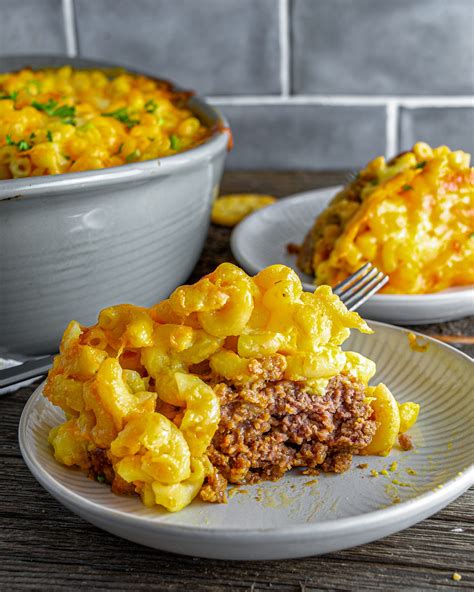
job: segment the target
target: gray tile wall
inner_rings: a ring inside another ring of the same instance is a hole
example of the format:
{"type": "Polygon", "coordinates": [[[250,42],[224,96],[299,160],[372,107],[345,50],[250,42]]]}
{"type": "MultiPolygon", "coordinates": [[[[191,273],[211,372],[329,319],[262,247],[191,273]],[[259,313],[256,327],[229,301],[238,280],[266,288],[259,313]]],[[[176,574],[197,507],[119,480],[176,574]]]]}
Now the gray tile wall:
{"type": "Polygon", "coordinates": [[[280,59],[278,17],[273,0],[139,0],[75,0],[80,54],[86,57],[120,61],[128,66],[159,72],[161,76],[175,79],[206,94],[230,95],[261,94],[278,94],[280,90],[280,59]],[[258,47],[258,60],[254,54],[258,47]]]}
{"type": "Polygon", "coordinates": [[[10,54],[34,54],[75,55],[118,63],[172,79],[203,94],[229,116],[235,137],[235,148],[227,164],[233,169],[332,169],[357,167],[380,152],[390,156],[419,140],[474,151],[474,0],[398,0],[394,2],[367,0],[0,0],[0,56],[10,54]]]}
{"type": "Polygon", "coordinates": [[[472,153],[474,136],[474,109],[458,107],[454,108],[432,108],[426,107],[412,109],[402,108],[400,115],[400,146],[403,151],[412,146],[418,138],[422,138],[432,145],[443,145],[452,146],[472,153]]]}
{"type": "Polygon", "coordinates": [[[64,24],[63,9],[61,0],[0,0],[0,55],[40,53],[65,53],[67,48],[64,24]]]}
{"type": "Polygon", "coordinates": [[[372,95],[459,95],[472,93],[474,49],[472,41],[474,9],[473,0],[398,0],[391,2],[376,0],[332,0],[328,1],[294,0],[292,4],[292,18],[291,22],[293,41],[292,66],[292,88],[295,93],[372,95]]]}
{"type": "Polygon", "coordinates": [[[365,164],[375,154],[384,154],[386,145],[385,108],[377,106],[356,106],[352,107],[327,105],[289,105],[271,104],[251,106],[230,105],[225,108],[225,112],[232,124],[234,136],[234,149],[229,159],[232,163],[244,169],[329,169],[336,166],[343,169],[365,164]]]}

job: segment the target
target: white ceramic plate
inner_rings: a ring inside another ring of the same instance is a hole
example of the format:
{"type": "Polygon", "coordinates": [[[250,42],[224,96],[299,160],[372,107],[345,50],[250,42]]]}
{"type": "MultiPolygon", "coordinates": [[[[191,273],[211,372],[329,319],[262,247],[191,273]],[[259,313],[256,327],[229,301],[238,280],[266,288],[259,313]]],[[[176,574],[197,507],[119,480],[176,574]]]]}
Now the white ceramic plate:
{"type": "Polygon", "coordinates": [[[377,361],[377,380],[385,382],[400,401],[414,400],[421,404],[420,420],[411,432],[416,449],[407,453],[395,449],[389,457],[359,457],[354,459],[353,468],[341,475],[304,476],[294,471],[278,482],[245,487],[224,505],[206,504],[198,500],[177,514],[145,508],[137,497],[120,497],[111,493],[108,487],[88,479],[82,473],[57,464],[46,441],[49,429],[63,420],[63,414],[43,397],[40,386],[24,408],[19,427],[19,442],[24,459],[39,483],[65,506],[96,526],[122,537],[158,549],[196,556],[225,559],[282,559],[319,554],[363,544],[403,529],[429,516],[452,501],[474,483],[474,398],[472,392],[472,362],[466,355],[431,339],[425,354],[410,350],[406,330],[373,322],[376,333],[371,336],[354,333],[347,346],[377,361]],[[371,476],[370,471],[388,469],[393,461],[398,461],[398,470],[376,477],[371,476]],[[357,468],[358,463],[368,463],[368,468],[357,468]]]}
{"type": "MultiPolygon", "coordinates": [[[[280,201],[273,205],[258,211],[242,221],[232,233],[231,246],[234,255],[240,264],[250,273],[255,274],[268,265],[280,263],[293,267],[300,277],[306,290],[314,291],[313,279],[299,270],[296,265],[296,256],[288,254],[286,247],[288,243],[300,244],[317,215],[323,210],[340,187],[334,187],[302,193],[280,201]]],[[[474,286],[451,289],[429,295],[375,295],[359,309],[362,317],[406,325],[442,322],[474,314],[474,286]]]]}

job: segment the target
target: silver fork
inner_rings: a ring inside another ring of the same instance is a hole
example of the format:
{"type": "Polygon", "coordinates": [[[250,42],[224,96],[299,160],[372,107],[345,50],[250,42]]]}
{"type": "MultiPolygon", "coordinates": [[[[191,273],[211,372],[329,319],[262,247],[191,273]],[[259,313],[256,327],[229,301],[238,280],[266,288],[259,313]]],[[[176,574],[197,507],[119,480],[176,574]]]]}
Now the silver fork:
{"type": "Polygon", "coordinates": [[[355,310],[361,306],[364,302],[383,287],[387,283],[389,279],[387,275],[380,271],[370,263],[367,263],[345,280],[337,285],[332,291],[339,296],[341,300],[349,310],[355,310]]]}
{"type": "MultiPolygon", "coordinates": [[[[369,262],[356,272],[339,284],[333,290],[350,310],[355,310],[371,296],[377,292],[388,281],[388,277],[374,267],[369,262]]],[[[0,388],[2,388],[36,377],[46,374],[51,367],[54,359],[54,355],[49,355],[33,360],[28,361],[19,365],[0,370],[0,388]]]]}
{"type": "Polygon", "coordinates": [[[358,170],[350,170],[346,172],[342,178],[342,183],[340,183],[344,186],[346,186],[350,184],[355,181],[358,176],[359,172],[358,170]]]}

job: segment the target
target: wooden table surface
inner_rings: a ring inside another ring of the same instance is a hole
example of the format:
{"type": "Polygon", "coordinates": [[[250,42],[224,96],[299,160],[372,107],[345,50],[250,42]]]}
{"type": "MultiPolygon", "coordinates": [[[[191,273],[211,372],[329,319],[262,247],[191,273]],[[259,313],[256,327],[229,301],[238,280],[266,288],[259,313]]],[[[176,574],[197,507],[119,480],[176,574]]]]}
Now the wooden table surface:
{"type": "MultiPolygon", "coordinates": [[[[0,398],[1,427],[0,434],[0,590],[71,590],[78,589],[101,590],[181,590],[215,592],[223,590],[255,591],[372,590],[421,590],[474,589],[474,488],[469,491],[442,511],[409,529],[368,545],[319,557],[273,562],[231,562],[184,557],[154,550],[117,538],[92,526],[64,508],[37,484],[22,460],[17,440],[17,428],[21,412],[35,385],[0,398]],[[451,578],[454,571],[463,577],[458,583],[451,578]]],[[[268,172],[229,172],[224,177],[222,192],[262,192],[283,196],[317,187],[331,186],[341,182],[344,173],[268,172]]],[[[212,226],[203,254],[192,275],[196,279],[223,261],[232,260],[229,248],[229,230],[212,226]]],[[[415,328],[445,334],[474,334],[474,317],[454,322],[415,328]]],[[[473,356],[473,346],[463,346],[463,350],[473,356]]]]}

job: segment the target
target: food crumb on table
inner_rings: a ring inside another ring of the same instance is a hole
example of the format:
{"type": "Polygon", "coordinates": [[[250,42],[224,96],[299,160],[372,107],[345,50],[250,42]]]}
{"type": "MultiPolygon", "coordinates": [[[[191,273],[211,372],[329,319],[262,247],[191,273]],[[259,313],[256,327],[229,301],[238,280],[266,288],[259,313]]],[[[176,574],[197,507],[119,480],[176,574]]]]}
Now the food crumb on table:
{"type": "Polygon", "coordinates": [[[452,575],[452,579],[455,581],[460,581],[462,578],[461,574],[454,572],[452,575]]]}
{"type": "Polygon", "coordinates": [[[230,227],[233,227],[250,214],[257,210],[272,204],[277,200],[274,196],[261,194],[241,193],[243,194],[233,194],[223,195],[213,202],[211,219],[214,224],[230,227]]]}

